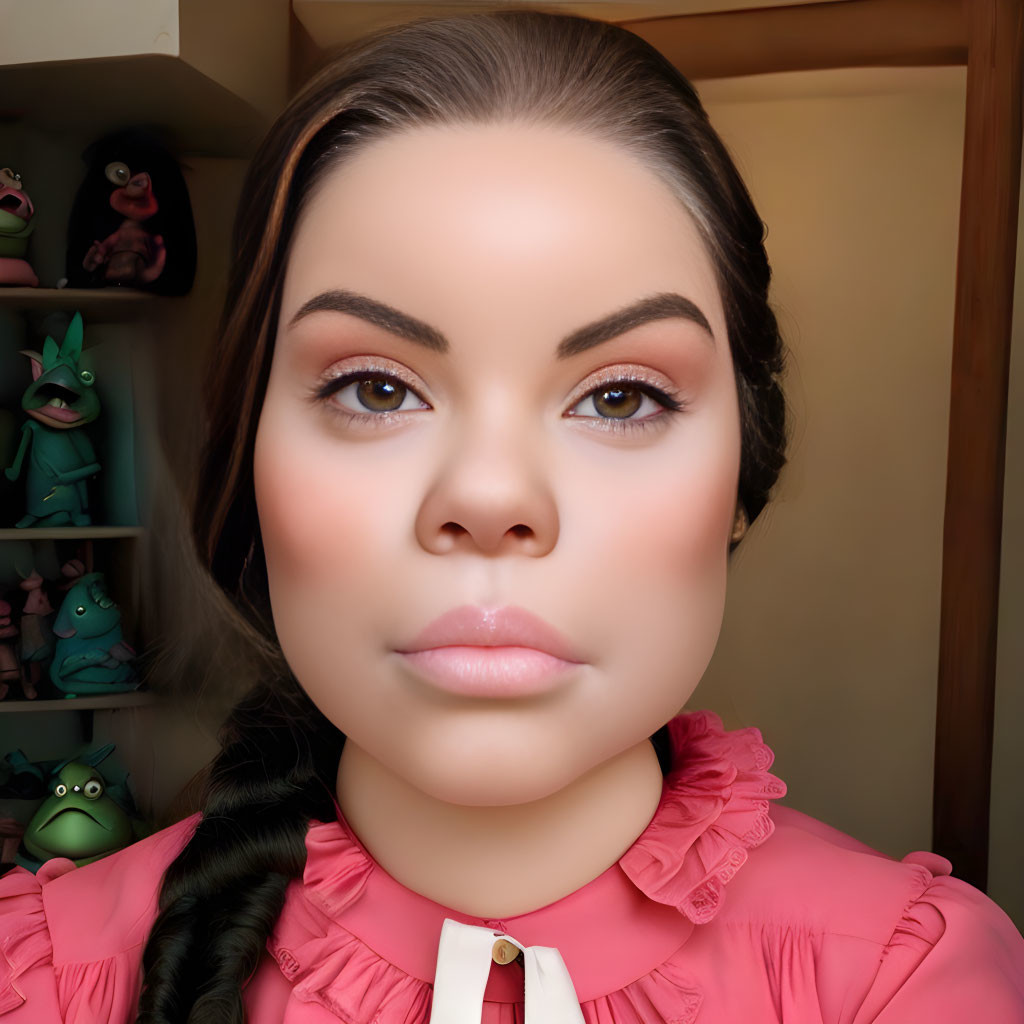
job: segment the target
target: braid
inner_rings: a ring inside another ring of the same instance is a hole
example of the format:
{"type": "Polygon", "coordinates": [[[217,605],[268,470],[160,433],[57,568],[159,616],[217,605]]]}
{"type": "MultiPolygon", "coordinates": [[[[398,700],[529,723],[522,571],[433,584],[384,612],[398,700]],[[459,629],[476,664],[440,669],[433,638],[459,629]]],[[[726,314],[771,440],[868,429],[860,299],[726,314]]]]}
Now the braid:
{"type": "Polygon", "coordinates": [[[280,912],[289,880],[300,876],[305,863],[305,837],[310,819],[331,820],[334,813],[331,795],[344,737],[310,702],[291,679],[257,686],[236,706],[221,731],[222,749],[212,766],[204,801],[205,812],[192,838],[165,874],[159,902],[160,911],[143,954],[145,981],[136,1024],[241,1024],[244,1020],[242,988],[256,970],[267,939],[280,912]]]}

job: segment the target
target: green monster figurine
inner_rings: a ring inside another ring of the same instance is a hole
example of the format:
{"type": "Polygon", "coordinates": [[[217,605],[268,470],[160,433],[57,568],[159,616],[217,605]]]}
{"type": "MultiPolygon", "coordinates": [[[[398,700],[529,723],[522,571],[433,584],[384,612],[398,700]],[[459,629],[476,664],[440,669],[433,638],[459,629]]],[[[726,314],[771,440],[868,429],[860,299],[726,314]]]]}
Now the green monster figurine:
{"type": "Polygon", "coordinates": [[[100,750],[79,759],[61,762],[51,775],[48,798],[39,807],[26,827],[16,863],[34,872],[46,861],[55,857],[65,857],[82,866],[119,850],[145,835],[145,826],[139,819],[133,818],[124,805],[134,809],[126,783],[121,786],[108,786],[97,767],[115,748],[111,743],[100,750]]]}
{"type": "Polygon", "coordinates": [[[53,631],[58,639],[50,670],[50,677],[55,686],[69,696],[124,692],[136,689],[141,684],[130,662],[135,658],[135,650],[123,641],[120,610],[107,592],[103,573],[95,572],[82,576],[67,593],[53,625],[53,631]]]}
{"type": "Polygon", "coordinates": [[[92,445],[81,427],[97,418],[101,409],[92,372],[79,367],[83,333],[82,316],[76,312],[60,346],[49,335],[45,341],[42,355],[33,351],[22,351],[32,362],[33,382],[22,396],[22,407],[30,418],[23,424],[19,447],[12,466],[5,470],[6,479],[13,481],[19,476],[26,453],[29,457],[27,476],[27,512],[15,527],[73,525],[90,525],[86,479],[100,470],[92,445]]]}

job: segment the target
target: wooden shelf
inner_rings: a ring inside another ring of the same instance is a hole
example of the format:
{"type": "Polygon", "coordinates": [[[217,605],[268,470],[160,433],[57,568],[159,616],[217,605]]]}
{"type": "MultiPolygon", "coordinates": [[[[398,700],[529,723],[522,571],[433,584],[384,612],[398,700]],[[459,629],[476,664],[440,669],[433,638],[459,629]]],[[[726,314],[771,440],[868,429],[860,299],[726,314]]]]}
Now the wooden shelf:
{"type": "Polygon", "coordinates": [[[162,128],[178,153],[247,157],[287,97],[289,0],[165,0],[147,4],[132,0],[107,0],[102,5],[61,0],[31,0],[20,7],[16,21],[0,40],[0,115],[44,132],[61,134],[74,150],[107,133],[133,124],[162,128]]]}
{"type": "Polygon", "coordinates": [[[27,540],[31,541],[44,540],[94,539],[139,538],[145,534],[145,527],[137,526],[97,526],[67,527],[22,528],[0,528],[0,542],[27,540]]]}
{"type": "Polygon", "coordinates": [[[19,120],[37,130],[67,139],[72,152],[79,151],[95,139],[131,124],[153,125],[163,130],[169,144],[179,152],[214,156],[247,157],[264,131],[268,121],[246,102],[173,56],[152,55],[50,64],[34,64],[0,67],[0,88],[3,94],[1,114],[8,120],[19,120]]]}
{"type": "Polygon", "coordinates": [[[41,700],[7,699],[0,702],[0,714],[48,712],[113,710],[123,708],[150,706],[157,702],[156,694],[149,692],[129,691],[124,693],[59,699],[41,700]]]}
{"type": "Polygon", "coordinates": [[[81,312],[83,317],[108,321],[132,318],[144,307],[157,301],[159,297],[141,290],[121,288],[71,289],[16,287],[0,288],[0,309],[23,311],[55,311],[81,312]]]}

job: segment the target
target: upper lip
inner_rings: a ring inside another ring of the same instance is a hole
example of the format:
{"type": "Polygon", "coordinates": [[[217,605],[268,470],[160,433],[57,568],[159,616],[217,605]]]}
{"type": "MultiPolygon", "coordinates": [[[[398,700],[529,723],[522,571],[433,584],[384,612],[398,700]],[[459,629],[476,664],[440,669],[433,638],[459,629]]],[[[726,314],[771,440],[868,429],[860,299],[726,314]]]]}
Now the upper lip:
{"type": "Polygon", "coordinates": [[[565,637],[548,623],[523,608],[512,606],[490,609],[467,605],[452,609],[433,621],[415,637],[411,644],[398,653],[407,653],[447,646],[475,646],[482,647],[515,646],[531,648],[570,662],[582,661],[565,637]]]}

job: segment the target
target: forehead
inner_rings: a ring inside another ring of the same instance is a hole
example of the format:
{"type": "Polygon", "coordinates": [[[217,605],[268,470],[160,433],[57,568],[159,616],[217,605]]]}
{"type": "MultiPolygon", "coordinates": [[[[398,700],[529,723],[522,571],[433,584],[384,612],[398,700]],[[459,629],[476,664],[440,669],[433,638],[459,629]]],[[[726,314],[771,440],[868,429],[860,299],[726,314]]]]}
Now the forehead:
{"type": "Polygon", "coordinates": [[[456,296],[469,322],[475,312],[499,308],[518,322],[542,312],[550,319],[565,314],[565,330],[598,312],[662,291],[678,291],[697,302],[724,337],[721,308],[713,269],[694,221],[672,190],[640,159],[614,143],[555,126],[511,123],[504,124],[418,128],[369,143],[328,172],[306,205],[292,241],[282,305],[283,319],[320,290],[351,287],[424,315],[456,296]]]}

